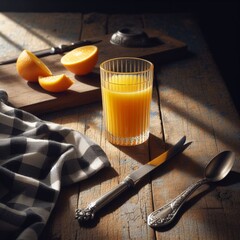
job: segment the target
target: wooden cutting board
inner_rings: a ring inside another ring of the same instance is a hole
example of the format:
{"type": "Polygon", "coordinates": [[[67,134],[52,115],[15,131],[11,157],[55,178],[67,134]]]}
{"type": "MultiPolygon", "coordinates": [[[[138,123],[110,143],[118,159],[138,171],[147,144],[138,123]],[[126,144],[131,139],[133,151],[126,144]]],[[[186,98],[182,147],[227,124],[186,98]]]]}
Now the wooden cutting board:
{"type": "Polygon", "coordinates": [[[103,40],[96,45],[99,49],[99,58],[98,63],[92,73],[85,76],[77,76],[68,71],[61,65],[60,60],[63,55],[53,55],[42,58],[43,62],[49,67],[54,75],[64,73],[76,81],[70,88],[68,91],[61,93],[50,93],[45,91],[36,83],[29,83],[18,76],[15,63],[0,66],[0,88],[6,91],[9,97],[9,101],[13,106],[30,112],[35,114],[39,114],[87,104],[101,100],[100,80],[99,71],[99,64],[103,61],[115,57],[125,56],[142,57],[151,61],[155,64],[182,57],[187,53],[187,45],[180,41],[155,30],[143,30],[151,37],[160,39],[162,43],[154,47],[136,48],[127,48],[111,44],[110,42],[111,34],[94,38],[103,40]]]}

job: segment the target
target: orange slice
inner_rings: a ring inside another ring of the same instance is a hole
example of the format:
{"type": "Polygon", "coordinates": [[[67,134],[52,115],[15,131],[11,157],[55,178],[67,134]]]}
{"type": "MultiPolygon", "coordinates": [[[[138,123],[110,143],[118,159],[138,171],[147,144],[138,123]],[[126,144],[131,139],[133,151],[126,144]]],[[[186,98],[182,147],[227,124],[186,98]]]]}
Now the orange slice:
{"type": "Polygon", "coordinates": [[[16,65],[17,70],[19,75],[24,79],[28,81],[35,82],[37,82],[39,76],[44,76],[42,77],[50,76],[53,74],[52,73],[46,65],[35,55],[31,52],[27,50],[23,50],[20,54],[17,60],[16,65]]]}
{"type": "Polygon", "coordinates": [[[61,58],[61,62],[66,69],[76,74],[77,75],[85,75],[91,72],[96,64],[98,60],[98,50],[97,46],[93,45],[86,45],[88,46],[83,46],[75,49],[71,51],[66,54],[61,58]]]}
{"type": "Polygon", "coordinates": [[[41,77],[41,75],[38,79],[38,81],[41,87],[46,90],[50,92],[62,92],[67,90],[74,82],[73,80],[68,77],[64,74],[60,74],[62,75],[57,75],[45,77],[41,77]]]}

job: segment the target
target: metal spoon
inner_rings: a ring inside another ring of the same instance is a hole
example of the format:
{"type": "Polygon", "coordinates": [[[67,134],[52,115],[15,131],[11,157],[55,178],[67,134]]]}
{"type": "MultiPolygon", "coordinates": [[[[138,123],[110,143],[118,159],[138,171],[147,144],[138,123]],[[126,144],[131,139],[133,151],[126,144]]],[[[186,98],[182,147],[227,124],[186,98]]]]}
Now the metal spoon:
{"type": "Polygon", "coordinates": [[[148,217],[148,225],[152,227],[160,227],[165,226],[172,222],[177,213],[181,207],[184,203],[194,191],[202,185],[211,182],[216,182],[222,180],[230,171],[234,163],[235,159],[235,154],[230,151],[224,151],[217,155],[209,162],[205,168],[204,178],[198,181],[190,186],[183,192],[174,199],[162,207],[151,213],[148,217]]]}

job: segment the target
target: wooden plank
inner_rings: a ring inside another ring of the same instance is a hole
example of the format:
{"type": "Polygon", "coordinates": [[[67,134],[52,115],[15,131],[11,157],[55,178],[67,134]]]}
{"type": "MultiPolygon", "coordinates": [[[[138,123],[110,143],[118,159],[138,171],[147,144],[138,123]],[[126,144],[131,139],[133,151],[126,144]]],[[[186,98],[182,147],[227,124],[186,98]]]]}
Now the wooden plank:
{"type": "Polygon", "coordinates": [[[31,51],[35,51],[58,45],[77,41],[80,35],[79,26],[81,25],[82,17],[81,13],[67,13],[63,14],[59,13],[43,13],[5,12],[0,14],[0,42],[1,52],[0,61],[4,60],[4,59],[13,57],[18,56],[23,49],[27,49],[31,51]]]}
{"type": "MultiPolygon", "coordinates": [[[[240,132],[239,117],[232,103],[230,96],[228,92],[197,25],[191,16],[181,15],[176,15],[172,16],[156,14],[156,15],[146,15],[144,21],[146,25],[158,27],[167,34],[171,34],[175,37],[186,42],[193,57],[179,61],[175,64],[161,65],[161,73],[158,80],[159,88],[162,118],[166,142],[173,143],[182,135],[186,135],[188,141],[192,141],[192,143],[185,151],[182,156],[173,161],[162,178],[153,180],[153,192],[155,209],[160,207],[170,200],[174,198],[188,186],[199,179],[203,176],[204,167],[210,159],[218,153],[224,150],[233,150],[236,154],[236,161],[233,170],[238,172],[240,168],[239,161],[239,149],[240,143],[239,134],[240,132]]],[[[233,223],[233,219],[238,219],[239,205],[239,197],[240,193],[238,181],[237,186],[232,172],[232,178],[228,178],[225,186],[218,184],[216,188],[208,191],[199,190],[196,194],[195,199],[192,204],[186,205],[185,211],[182,212],[176,222],[165,231],[158,230],[157,234],[157,239],[195,239],[195,235],[199,239],[239,239],[239,230],[237,225],[233,223]],[[224,204],[224,200],[217,197],[219,192],[221,193],[227,191],[228,199],[233,205],[224,204]],[[231,224],[231,231],[228,230],[231,224]]]]}

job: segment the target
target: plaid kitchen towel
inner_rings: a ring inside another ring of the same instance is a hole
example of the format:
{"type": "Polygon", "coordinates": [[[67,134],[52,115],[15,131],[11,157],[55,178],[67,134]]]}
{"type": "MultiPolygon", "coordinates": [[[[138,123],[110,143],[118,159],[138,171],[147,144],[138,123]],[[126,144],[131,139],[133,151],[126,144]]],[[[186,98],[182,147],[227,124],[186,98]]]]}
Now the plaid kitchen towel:
{"type": "Polygon", "coordinates": [[[50,122],[41,120],[35,116],[25,111],[14,108],[7,103],[7,95],[4,91],[0,91],[0,239],[22,239],[31,240],[38,239],[55,205],[61,186],[65,186],[82,180],[91,176],[102,168],[110,165],[106,155],[100,147],[81,133],[50,122]]]}

